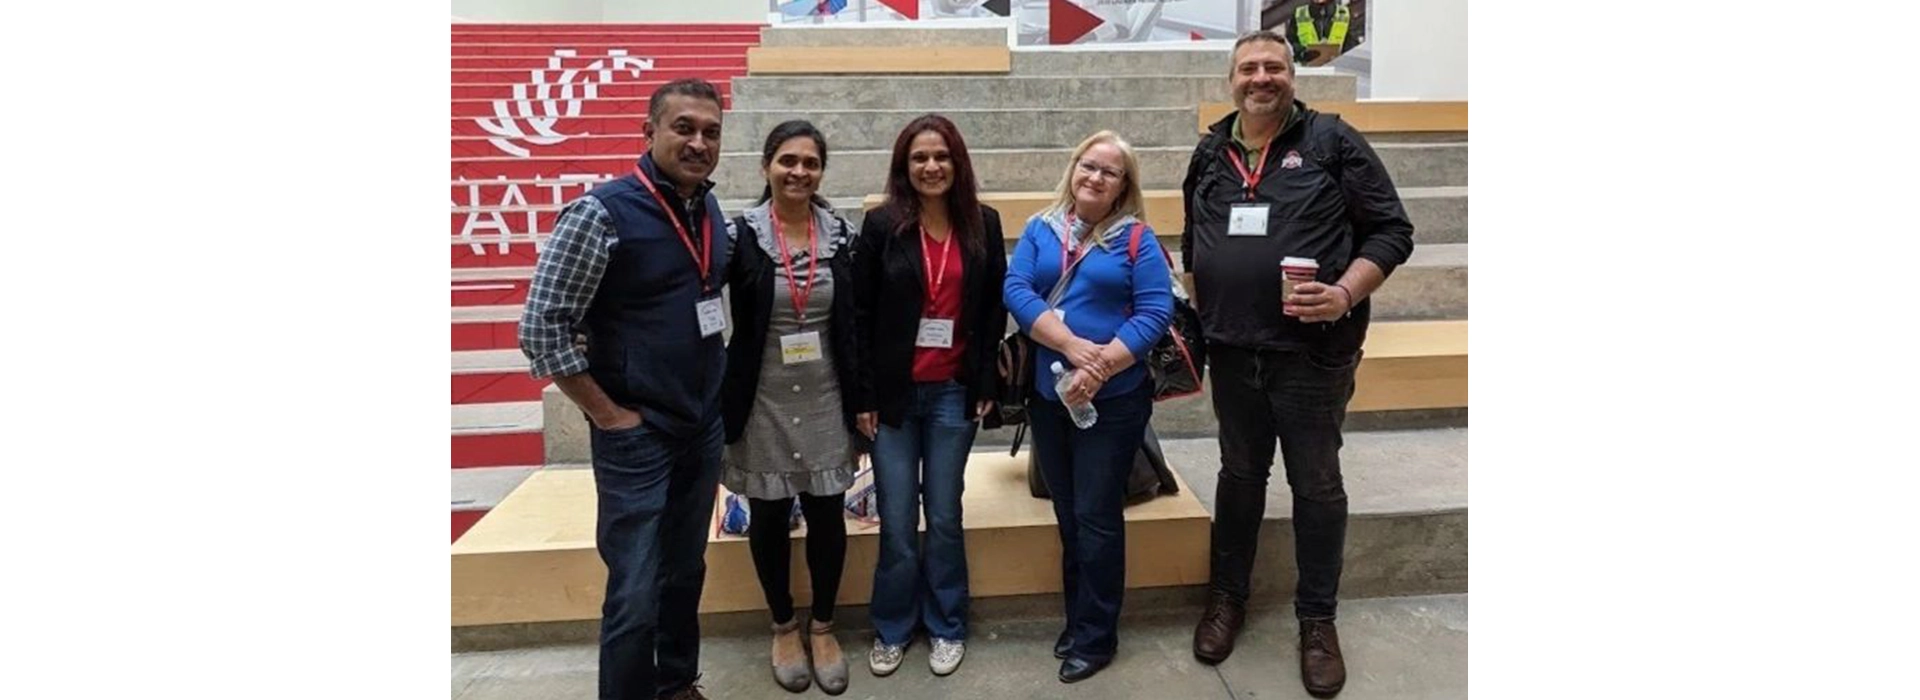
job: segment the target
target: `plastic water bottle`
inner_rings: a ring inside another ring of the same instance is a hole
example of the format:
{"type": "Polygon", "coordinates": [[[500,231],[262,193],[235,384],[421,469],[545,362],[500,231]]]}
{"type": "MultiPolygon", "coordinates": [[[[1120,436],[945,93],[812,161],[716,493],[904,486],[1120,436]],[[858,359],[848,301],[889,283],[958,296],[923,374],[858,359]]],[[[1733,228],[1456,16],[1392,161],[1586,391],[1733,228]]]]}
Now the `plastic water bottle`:
{"type": "Polygon", "coordinates": [[[1072,420],[1079,429],[1088,429],[1097,422],[1097,412],[1091,402],[1080,404],[1066,403],[1066,398],[1070,384],[1071,373],[1066,372],[1061,362],[1055,360],[1050,368],[1054,375],[1056,393],[1061,397],[1062,402],[1066,404],[1072,420]]]}

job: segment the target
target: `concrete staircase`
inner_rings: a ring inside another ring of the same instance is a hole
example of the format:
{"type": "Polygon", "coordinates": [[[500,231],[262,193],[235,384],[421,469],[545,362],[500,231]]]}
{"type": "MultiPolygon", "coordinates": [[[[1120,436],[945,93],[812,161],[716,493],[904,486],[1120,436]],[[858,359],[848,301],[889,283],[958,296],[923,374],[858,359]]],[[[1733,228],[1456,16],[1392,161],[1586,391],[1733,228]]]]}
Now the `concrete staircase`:
{"type": "MultiPolygon", "coordinates": [[[[729,213],[748,207],[761,190],[760,146],[768,130],[785,119],[807,118],[825,131],[831,152],[823,193],[855,222],[884,183],[885,163],[898,128],[916,115],[935,110],[954,119],[967,139],[986,194],[1016,203],[1045,197],[1057,182],[1073,144],[1097,129],[1114,128],[1138,147],[1153,216],[1178,216],[1178,185],[1194,144],[1199,104],[1226,100],[1226,52],[1211,48],[1102,52],[1016,51],[1007,75],[923,76],[828,75],[732,78],[717,183],[729,213]]],[[[522,464],[477,453],[525,449],[525,442],[468,451],[470,485],[518,485],[540,466],[579,466],[585,453],[580,419],[538,382],[529,381],[510,339],[534,261],[532,243],[550,230],[552,212],[598,180],[623,174],[638,154],[608,140],[601,152],[584,150],[552,161],[569,169],[529,174],[494,159],[455,160],[455,170],[485,184],[456,183],[453,238],[455,399],[480,397],[499,407],[455,410],[456,439],[478,440],[535,426],[540,453],[522,464]],[[473,216],[499,217],[499,228],[462,238],[463,224],[473,216]]],[[[1355,600],[1342,610],[1380,610],[1378,635],[1458,634],[1459,675],[1438,681],[1357,677],[1344,697],[1464,696],[1467,411],[1463,390],[1457,401],[1378,403],[1388,409],[1352,413],[1344,462],[1352,507],[1344,597],[1437,596],[1432,604],[1355,600]]],[[[1416,225],[1416,254],[1376,295],[1375,339],[1393,336],[1392,324],[1449,323],[1460,332],[1445,361],[1417,352],[1387,374],[1362,375],[1361,383],[1425,391],[1423,382],[1465,382],[1468,136],[1458,133],[1369,133],[1416,225]]],[[[1146,676],[1113,674],[1114,697],[1164,697],[1130,692],[1146,688],[1192,688],[1185,674],[1199,672],[1181,647],[1200,602],[1198,585],[1179,583],[1129,592],[1129,616],[1170,615],[1178,620],[1149,647],[1123,645],[1123,656],[1154,659],[1146,676]]],[[[1211,404],[1203,397],[1158,403],[1154,420],[1189,497],[1210,514],[1218,455],[1211,404]]],[[[710,670],[709,695],[754,698],[764,684],[764,614],[754,611],[751,588],[729,591],[726,606],[705,617],[713,646],[743,659],[744,670],[710,670]]],[[[592,620],[571,611],[541,616],[479,618],[455,629],[456,649],[591,643],[592,620]]],[[[763,46],[1006,45],[1004,30],[956,29],[816,30],[764,27],[763,46]]],[[[1255,607],[1276,612],[1289,600],[1292,584],[1289,494],[1276,464],[1255,580],[1255,607]]],[[[1058,613],[1058,594],[1043,591],[975,600],[976,627],[1028,641],[1058,613]]],[[[525,686],[488,684],[494,658],[456,655],[455,697],[532,697],[525,686]]],[[[1270,652],[1261,659],[1237,658],[1216,672],[1222,685],[1267,687],[1299,689],[1270,652]]],[[[576,551],[564,566],[546,570],[556,591],[591,597],[601,583],[589,555],[576,551]]],[[[1353,78],[1308,68],[1300,75],[1300,95],[1309,101],[1351,102],[1355,94],[1353,78]]],[[[864,611],[856,595],[842,617],[850,653],[864,653],[864,611]]],[[[1255,620],[1251,644],[1290,647],[1274,613],[1255,620]]],[[[982,432],[975,460],[994,465],[1010,431],[982,432]]],[[[870,586],[871,570],[850,557],[844,593],[870,586]]],[[[856,674],[855,693],[916,696],[906,685],[880,690],[864,672],[856,674]]],[[[477,541],[455,544],[458,557],[517,556],[477,541]]],[[[1030,678],[997,691],[1012,697],[1034,696],[1030,678]]],[[[1016,236],[1024,220],[1007,205],[1002,225],[1016,236]]],[[[570,675],[554,692],[571,692],[580,679],[570,675]]],[[[1051,659],[1042,659],[1043,678],[1051,690],[1051,659]]],[[[1051,537],[1043,529],[1020,531],[1026,539],[1051,537]]],[[[976,530],[970,509],[969,537],[996,537],[976,530]]],[[[1177,551],[1206,546],[1203,534],[1177,551]]],[[[750,570],[729,570],[724,576],[751,578],[750,570]]]]}

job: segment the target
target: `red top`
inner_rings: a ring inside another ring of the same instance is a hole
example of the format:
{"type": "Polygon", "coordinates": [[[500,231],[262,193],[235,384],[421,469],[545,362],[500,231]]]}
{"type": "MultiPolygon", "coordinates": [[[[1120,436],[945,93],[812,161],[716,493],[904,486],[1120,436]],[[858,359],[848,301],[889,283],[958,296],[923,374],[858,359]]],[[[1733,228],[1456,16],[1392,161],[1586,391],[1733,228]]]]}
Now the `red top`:
{"type": "Polygon", "coordinates": [[[960,323],[963,287],[964,265],[961,244],[951,232],[945,243],[935,242],[923,229],[921,235],[923,269],[926,275],[924,279],[928,293],[923,300],[922,318],[953,320],[954,324],[952,348],[935,348],[915,347],[911,378],[916,382],[942,382],[956,378],[966,346],[966,330],[960,323]]]}

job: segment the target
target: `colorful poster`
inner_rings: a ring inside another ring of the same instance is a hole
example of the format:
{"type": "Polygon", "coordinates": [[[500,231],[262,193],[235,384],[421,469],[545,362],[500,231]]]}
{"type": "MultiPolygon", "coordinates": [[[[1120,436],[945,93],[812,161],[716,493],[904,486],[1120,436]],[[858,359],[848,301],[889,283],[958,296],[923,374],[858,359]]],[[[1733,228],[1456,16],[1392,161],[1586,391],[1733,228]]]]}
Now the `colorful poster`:
{"type": "Polygon", "coordinates": [[[842,0],[841,7],[830,11],[815,8],[816,0],[796,0],[779,5],[778,22],[814,24],[1008,18],[1014,20],[1018,46],[1051,46],[1083,44],[1187,42],[1208,39],[1231,39],[1239,34],[1243,4],[1259,0],[842,0]]]}
{"type": "Polygon", "coordinates": [[[1302,66],[1328,65],[1343,56],[1356,53],[1366,42],[1366,18],[1367,0],[1262,0],[1260,27],[1284,35],[1294,47],[1296,63],[1302,66]]]}

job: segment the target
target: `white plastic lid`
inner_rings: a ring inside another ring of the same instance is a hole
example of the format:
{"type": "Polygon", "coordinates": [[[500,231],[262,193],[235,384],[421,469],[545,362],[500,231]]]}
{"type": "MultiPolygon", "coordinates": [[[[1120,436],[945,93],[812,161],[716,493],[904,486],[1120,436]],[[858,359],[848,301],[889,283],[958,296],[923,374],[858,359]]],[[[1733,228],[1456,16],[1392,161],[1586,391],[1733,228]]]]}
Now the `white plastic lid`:
{"type": "Polygon", "coordinates": [[[1059,361],[1054,361],[1051,365],[1051,371],[1055,373],[1062,373],[1064,370],[1062,363],[1059,361]]]}
{"type": "Polygon", "coordinates": [[[1282,267],[1309,267],[1318,268],[1317,261],[1311,258],[1293,257],[1284,257],[1280,264],[1282,267]]]}

